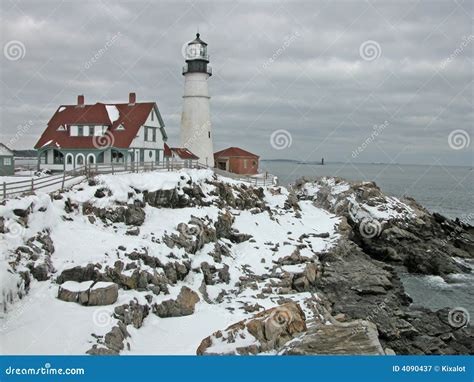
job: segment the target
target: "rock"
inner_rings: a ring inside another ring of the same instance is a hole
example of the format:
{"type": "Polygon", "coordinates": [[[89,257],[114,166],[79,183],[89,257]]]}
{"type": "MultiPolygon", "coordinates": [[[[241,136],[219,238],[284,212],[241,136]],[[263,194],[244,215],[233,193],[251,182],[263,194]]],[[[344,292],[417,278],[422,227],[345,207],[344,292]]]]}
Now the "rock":
{"type": "Polygon", "coordinates": [[[89,281],[79,283],[74,281],[68,281],[59,286],[58,293],[58,299],[68,302],[75,302],[83,304],[87,304],[89,291],[91,286],[95,282],[89,281]]]}
{"type": "Polygon", "coordinates": [[[383,355],[385,353],[378,339],[378,333],[375,324],[362,320],[358,320],[348,324],[334,325],[316,325],[312,327],[302,336],[292,341],[289,345],[284,347],[280,354],[289,355],[383,355]]]}
{"type": "Polygon", "coordinates": [[[30,212],[30,208],[25,209],[21,209],[17,208],[18,209],[13,209],[13,213],[17,216],[23,218],[27,218],[30,212]]]}
{"type": "Polygon", "coordinates": [[[92,306],[105,305],[109,305],[115,303],[118,297],[118,286],[113,283],[108,283],[104,282],[94,283],[94,281],[87,281],[83,282],[67,281],[60,285],[58,291],[58,299],[68,302],[75,302],[84,305],[92,306]]]}
{"type": "Polygon", "coordinates": [[[43,263],[43,264],[36,265],[38,266],[33,265],[29,268],[33,277],[37,280],[40,281],[45,281],[49,279],[49,268],[47,264],[43,263]]]}
{"type": "Polygon", "coordinates": [[[109,282],[99,282],[90,287],[87,305],[91,306],[108,305],[115,303],[118,297],[118,288],[117,284],[109,282]]]}
{"type": "Polygon", "coordinates": [[[286,343],[297,335],[306,330],[306,318],[299,305],[293,302],[289,302],[282,305],[258,313],[251,318],[237,322],[226,329],[222,331],[217,331],[202,341],[196,352],[197,355],[252,354],[273,350],[278,350],[286,343]]]}
{"type": "Polygon", "coordinates": [[[126,325],[132,324],[137,330],[143,325],[143,320],[147,317],[149,313],[149,309],[148,305],[143,305],[139,304],[136,300],[132,300],[127,304],[122,305],[116,307],[114,311],[116,317],[126,325]]]}
{"type": "Polygon", "coordinates": [[[137,206],[133,205],[129,205],[127,209],[125,211],[125,224],[129,225],[140,226],[142,225],[145,219],[145,211],[141,208],[137,206]]]}
{"type": "Polygon", "coordinates": [[[73,281],[80,282],[92,280],[95,281],[101,281],[103,278],[99,271],[96,269],[94,264],[89,264],[85,267],[78,266],[64,270],[57,278],[57,283],[61,284],[67,281],[73,281]]]}
{"type": "Polygon", "coordinates": [[[153,308],[153,312],[160,317],[164,318],[167,317],[177,317],[190,315],[194,313],[194,308],[196,303],[200,300],[198,294],[187,287],[183,286],[176,300],[171,300],[173,299],[163,301],[161,304],[155,304],[153,308]]]}
{"type": "Polygon", "coordinates": [[[137,227],[133,227],[135,228],[132,228],[126,231],[126,235],[133,236],[138,236],[140,232],[140,229],[137,227]]]}

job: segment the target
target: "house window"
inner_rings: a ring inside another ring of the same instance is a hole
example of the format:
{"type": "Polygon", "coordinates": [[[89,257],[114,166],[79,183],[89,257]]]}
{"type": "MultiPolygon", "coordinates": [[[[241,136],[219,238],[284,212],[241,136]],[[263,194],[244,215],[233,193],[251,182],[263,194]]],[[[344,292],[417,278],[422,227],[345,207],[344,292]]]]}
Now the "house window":
{"type": "Polygon", "coordinates": [[[104,163],[104,152],[101,152],[101,153],[97,155],[97,163],[104,163]]]}
{"type": "Polygon", "coordinates": [[[78,136],[84,136],[84,126],[78,126],[78,136]]]}
{"type": "Polygon", "coordinates": [[[151,115],[151,121],[154,121],[154,113],[152,110],[151,115]]]}
{"type": "Polygon", "coordinates": [[[3,160],[3,164],[6,166],[10,166],[12,163],[11,158],[4,158],[3,160]]]}
{"type": "Polygon", "coordinates": [[[63,164],[64,162],[64,156],[61,152],[57,150],[53,150],[53,163],[56,164],[63,164]]]}
{"type": "Polygon", "coordinates": [[[153,142],[156,142],[156,129],[154,128],[152,129],[153,133],[153,142]]]}
{"type": "Polygon", "coordinates": [[[68,154],[66,157],[66,164],[72,165],[73,163],[73,158],[72,154],[68,154]]]}
{"type": "Polygon", "coordinates": [[[78,136],[78,126],[76,125],[71,125],[70,128],[70,135],[73,136],[78,136]]]}
{"type": "Polygon", "coordinates": [[[76,165],[84,165],[84,161],[85,159],[83,154],[77,154],[76,157],[76,165]]]}
{"type": "Polygon", "coordinates": [[[94,134],[94,127],[93,125],[89,125],[88,130],[88,131],[87,135],[89,136],[93,136],[94,134]]]}
{"type": "Polygon", "coordinates": [[[257,163],[254,159],[253,164],[254,167],[257,166],[257,163]]]}
{"type": "Polygon", "coordinates": [[[245,170],[247,167],[247,159],[244,159],[243,162],[245,170]]]}

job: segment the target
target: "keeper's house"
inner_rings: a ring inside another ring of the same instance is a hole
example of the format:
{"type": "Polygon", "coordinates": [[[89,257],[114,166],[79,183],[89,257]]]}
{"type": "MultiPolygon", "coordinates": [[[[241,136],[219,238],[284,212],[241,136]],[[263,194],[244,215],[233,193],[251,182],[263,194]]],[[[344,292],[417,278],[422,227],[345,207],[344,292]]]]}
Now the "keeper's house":
{"type": "Polygon", "coordinates": [[[0,143],[0,176],[14,175],[14,155],[13,151],[8,148],[7,146],[2,143],[0,143]]]}
{"type": "Polygon", "coordinates": [[[76,105],[63,105],[58,108],[35,146],[38,151],[38,168],[44,168],[52,170],[67,170],[77,168],[89,164],[108,164],[112,163],[123,164],[134,162],[148,162],[161,163],[164,159],[164,144],[167,139],[163,121],[155,102],[136,103],[136,93],[130,93],[128,103],[110,104],[97,103],[88,106],[84,102],[84,96],[80,95],[76,105]]]}

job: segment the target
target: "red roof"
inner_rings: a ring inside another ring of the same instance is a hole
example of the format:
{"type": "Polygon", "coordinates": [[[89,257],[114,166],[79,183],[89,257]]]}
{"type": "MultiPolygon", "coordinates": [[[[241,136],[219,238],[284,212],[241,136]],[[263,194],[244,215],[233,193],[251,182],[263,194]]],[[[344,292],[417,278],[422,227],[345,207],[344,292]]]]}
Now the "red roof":
{"type": "Polygon", "coordinates": [[[41,136],[35,146],[36,149],[44,147],[74,148],[95,149],[98,141],[97,136],[94,141],[94,136],[83,136],[79,137],[70,135],[70,125],[104,125],[108,126],[106,133],[110,137],[108,141],[113,143],[109,146],[120,148],[128,148],[133,140],[136,136],[140,128],[145,122],[152,109],[155,109],[157,115],[160,122],[163,138],[166,139],[166,134],[164,131],[164,125],[161,120],[156,103],[152,102],[145,103],[135,103],[131,105],[127,103],[121,104],[109,104],[97,103],[93,105],[63,105],[59,107],[49,122],[46,129],[41,136]],[[111,108],[115,107],[119,114],[118,119],[112,121],[107,110],[106,106],[111,108]],[[124,129],[116,130],[119,125],[123,125],[124,129]],[[61,126],[65,127],[65,130],[57,130],[61,126]]]}
{"type": "Polygon", "coordinates": [[[165,142],[164,149],[164,156],[167,157],[171,157],[173,153],[181,159],[188,159],[195,160],[199,159],[199,157],[192,153],[189,149],[185,148],[170,148],[165,142]]]}
{"type": "Polygon", "coordinates": [[[259,158],[259,156],[242,149],[237,147],[231,147],[214,153],[214,157],[216,158],[221,157],[244,157],[259,158]]]}

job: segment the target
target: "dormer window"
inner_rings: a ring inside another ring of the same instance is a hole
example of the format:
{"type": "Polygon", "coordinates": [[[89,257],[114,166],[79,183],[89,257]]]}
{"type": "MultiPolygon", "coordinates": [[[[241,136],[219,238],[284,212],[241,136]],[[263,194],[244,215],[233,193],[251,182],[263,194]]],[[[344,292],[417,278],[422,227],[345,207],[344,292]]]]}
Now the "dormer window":
{"type": "Polygon", "coordinates": [[[125,130],[125,126],[124,128],[123,124],[119,124],[121,125],[117,126],[115,130],[118,131],[123,131],[125,130]]]}
{"type": "Polygon", "coordinates": [[[57,129],[57,131],[66,131],[66,127],[64,125],[60,125],[57,129]]]}

